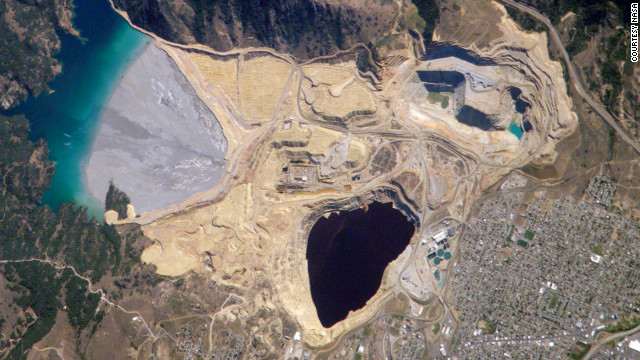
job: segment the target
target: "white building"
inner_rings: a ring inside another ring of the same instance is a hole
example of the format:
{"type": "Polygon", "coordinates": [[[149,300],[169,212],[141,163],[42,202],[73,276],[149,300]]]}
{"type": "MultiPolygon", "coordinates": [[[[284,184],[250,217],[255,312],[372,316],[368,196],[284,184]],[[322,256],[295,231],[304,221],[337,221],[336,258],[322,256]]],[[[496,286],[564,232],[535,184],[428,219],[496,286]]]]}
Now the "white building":
{"type": "Polygon", "coordinates": [[[638,352],[640,352],[640,341],[636,340],[632,340],[631,342],[630,340],[628,347],[638,352]]]}
{"type": "Polygon", "coordinates": [[[437,243],[441,242],[446,239],[447,235],[445,230],[442,230],[431,237],[437,243]]]}

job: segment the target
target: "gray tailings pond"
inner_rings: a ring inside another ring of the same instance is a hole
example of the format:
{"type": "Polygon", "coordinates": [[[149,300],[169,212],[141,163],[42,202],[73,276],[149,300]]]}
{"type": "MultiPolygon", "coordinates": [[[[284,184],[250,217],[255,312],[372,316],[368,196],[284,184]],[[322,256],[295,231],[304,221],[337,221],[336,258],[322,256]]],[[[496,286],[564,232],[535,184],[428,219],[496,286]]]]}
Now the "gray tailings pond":
{"type": "Polygon", "coordinates": [[[215,117],[200,99],[168,55],[151,43],[128,69],[113,93],[102,115],[90,156],[84,168],[84,177],[87,187],[94,198],[103,203],[111,178],[115,185],[128,194],[137,212],[164,208],[197,193],[211,188],[217,183],[225,166],[224,158],[227,145],[221,127],[215,117]]]}

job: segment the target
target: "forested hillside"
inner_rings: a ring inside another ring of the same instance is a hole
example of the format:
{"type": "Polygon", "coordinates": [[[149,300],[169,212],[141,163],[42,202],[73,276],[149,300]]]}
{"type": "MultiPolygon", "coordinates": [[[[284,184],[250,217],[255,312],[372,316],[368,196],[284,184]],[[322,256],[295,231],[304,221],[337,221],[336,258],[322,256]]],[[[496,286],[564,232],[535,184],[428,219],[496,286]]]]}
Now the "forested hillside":
{"type": "Polygon", "coordinates": [[[36,95],[47,88],[47,82],[51,81],[60,71],[60,65],[54,56],[60,49],[60,41],[56,31],[64,31],[76,34],[71,24],[71,0],[28,1],[4,0],[0,2],[0,68],[0,109],[7,109],[15,105],[29,95],[36,95]]]}
{"type": "Polygon", "coordinates": [[[366,2],[341,1],[329,2],[314,0],[278,0],[272,1],[228,0],[188,0],[183,3],[171,2],[162,4],[156,0],[116,0],[115,4],[120,9],[126,11],[133,23],[168,40],[180,43],[199,43],[207,45],[217,50],[223,51],[238,47],[263,46],[290,53],[301,59],[330,54],[342,49],[346,49],[357,43],[368,43],[383,35],[392,28],[399,13],[399,6],[394,1],[382,0],[366,2]]]}
{"type": "MultiPolygon", "coordinates": [[[[54,171],[53,163],[47,160],[48,152],[45,142],[41,141],[34,143],[28,139],[29,123],[23,116],[8,117],[0,116],[0,200],[0,281],[3,286],[0,290],[0,314],[16,314],[9,318],[0,318],[0,358],[21,359],[26,351],[48,334],[55,323],[58,312],[64,310],[71,325],[79,333],[84,330],[93,333],[102,315],[96,309],[101,295],[89,291],[89,281],[96,283],[106,276],[117,278],[127,277],[132,267],[139,262],[139,249],[134,249],[132,245],[140,233],[128,233],[125,238],[112,226],[98,223],[95,219],[89,219],[84,208],[70,204],[62,204],[56,212],[40,204],[41,197],[48,188],[54,171]],[[74,269],[87,281],[75,275],[74,269]]],[[[127,196],[115,189],[121,199],[127,196]]]]}

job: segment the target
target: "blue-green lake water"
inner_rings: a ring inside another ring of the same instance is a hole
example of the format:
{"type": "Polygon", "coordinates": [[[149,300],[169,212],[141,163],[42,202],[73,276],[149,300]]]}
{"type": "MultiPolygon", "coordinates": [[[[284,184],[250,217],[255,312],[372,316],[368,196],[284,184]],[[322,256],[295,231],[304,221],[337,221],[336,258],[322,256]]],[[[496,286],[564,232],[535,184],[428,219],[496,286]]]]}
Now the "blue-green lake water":
{"type": "Polygon", "coordinates": [[[87,206],[89,215],[101,220],[104,207],[90,196],[84,185],[82,175],[82,167],[89,155],[100,115],[111,94],[127,67],[137,56],[149,41],[149,37],[131,28],[128,23],[113,10],[107,0],[75,0],[73,24],[79,30],[84,41],[67,34],[60,34],[61,44],[61,51],[56,57],[62,64],[62,73],[48,86],[55,91],[51,94],[45,93],[29,99],[8,113],[24,113],[31,123],[31,137],[35,139],[44,138],[48,143],[51,160],[55,161],[55,171],[50,189],[44,194],[43,203],[56,210],[61,202],[69,202],[73,200],[76,204],[87,206]]]}
{"type": "Polygon", "coordinates": [[[521,139],[523,133],[523,129],[514,122],[513,122],[510,124],[509,131],[513,134],[519,139],[521,139]]]}

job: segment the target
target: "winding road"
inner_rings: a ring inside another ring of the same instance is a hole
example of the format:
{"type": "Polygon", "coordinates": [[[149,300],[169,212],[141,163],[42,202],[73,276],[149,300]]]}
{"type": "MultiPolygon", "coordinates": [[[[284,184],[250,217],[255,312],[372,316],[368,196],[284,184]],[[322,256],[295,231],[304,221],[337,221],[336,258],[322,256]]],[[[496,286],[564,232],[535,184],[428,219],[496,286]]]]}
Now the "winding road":
{"type": "Polygon", "coordinates": [[[543,15],[533,8],[512,0],[498,0],[504,4],[516,8],[521,11],[525,12],[543,23],[548,28],[552,38],[556,45],[560,50],[567,67],[570,77],[579,95],[617,132],[621,139],[629,144],[636,152],[640,153],[640,145],[633,140],[616,122],[615,120],[598,101],[593,99],[585,89],[579,76],[564,46],[556,29],[547,17],[543,15]]]}
{"type": "MultiPolygon", "coordinates": [[[[145,320],[140,312],[128,310],[113,302],[107,298],[105,291],[100,288],[96,290],[90,279],[79,274],[73,266],[69,265],[61,265],[47,259],[29,258],[30,259],[6,260],[0,260],[0,264],[36,262],[45,263],[61,271],[69,269],[73,272],[75,276],[87,282],[88,286],[88,291],[93,294],[100,294],[100,301],[127,314],[136,315],[144,326],[148,333],[148,338],[155,342],[161,335],[154,333],[149,323],[145,320]]],[[[60,358],[64,359],[60,351],[54,347],[39,348],[34,345],[33,349],[40,352],[47,351],[55,351],[60,358]]],[[[97,313],[100,307],[98,306],[95,311],[97,313]]],[[[31,349],[27,349],[28,352],[31,349]]]]}

